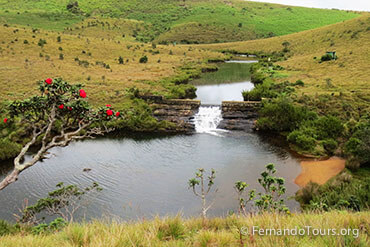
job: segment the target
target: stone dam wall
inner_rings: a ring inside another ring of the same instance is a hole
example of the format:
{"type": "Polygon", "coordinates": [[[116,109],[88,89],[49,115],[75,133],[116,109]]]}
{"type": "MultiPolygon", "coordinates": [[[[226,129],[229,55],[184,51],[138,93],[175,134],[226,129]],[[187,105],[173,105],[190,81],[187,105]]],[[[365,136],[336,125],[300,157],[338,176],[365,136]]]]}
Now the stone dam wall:
{"type": "MultiPolygon", "coordinates": [[[[144,99],[150,102],[154,117],[160,120],[166,120],[174,123],[178,126],[178,131],[185,132],[194,132],[195,127],[191,120],[198,111],[202,101],[197,100],[181,99],[175,99],[167,100],[160,96],[148,96],[144,99]]],[[[258,116],[258,111],[262,102],[252,101],[223,101],[221,106],[223,119],[220,124],[219,128],[230,130],[244,130],[248,131],[253,129],[254,123],[258,116]]]]}
{"type": "Polygon", "coordinates": [[[201,104],[200,100],[177,99],[167,100],[163,99],[161,100],[157,100],[150,105],[152,108],[154,117],[155,117],[159,120],[166,120],[175,123],[177,126],[179,131],[190,132],[194,131],[195,125],[190,121],[197,112],[201,104]]]}
{"type": "Polygon", "coordinates": [[[258,112],[261,105],[261,101],[223,101],[221,106],[223,119],[218,127],[229,130],[238,130],[251,131],[254,127],[255,121],[258,117],[258,112]]]}

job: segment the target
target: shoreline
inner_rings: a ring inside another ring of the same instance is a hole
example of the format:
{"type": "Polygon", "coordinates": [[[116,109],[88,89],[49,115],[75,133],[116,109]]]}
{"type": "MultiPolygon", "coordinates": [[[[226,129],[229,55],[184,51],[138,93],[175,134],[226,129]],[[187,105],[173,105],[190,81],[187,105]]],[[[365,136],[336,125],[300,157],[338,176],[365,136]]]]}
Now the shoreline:
{"type": "Polygon", "coordinates": [[[337,175],[345,168],[345,164],[346,160],[336,156],[333,156],[328,159],[324,160],[302,160],[300,163],[302,170],[300,174],[295,178],[294,182],[301,187],[305,187],[309,182],[313,182],[321,185],[325,184],[328,180],[337,175]]]}

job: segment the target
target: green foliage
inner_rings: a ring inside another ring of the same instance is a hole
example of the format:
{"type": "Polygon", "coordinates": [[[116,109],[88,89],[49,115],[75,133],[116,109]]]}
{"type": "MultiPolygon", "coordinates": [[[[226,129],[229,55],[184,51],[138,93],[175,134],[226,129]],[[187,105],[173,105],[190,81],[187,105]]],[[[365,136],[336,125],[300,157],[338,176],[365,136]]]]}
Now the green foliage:
{"type": "MultiPolygon", "coordinates": [[[[120,130],[139,131],[139,132],[144,131],[155,131],[160,129],[163,123],[159,122],[153,117],[152,110],[148,104],[142,99],[132,98],[131,104],[124,107],[123,117],[117,121],[111,123],[112,127],[120,130]]],[[[138,96],[139,90],[132,88],[133,92],[132,93],[132,97],[138,96]]],[[[107,125],[110,126],[110,124],[107,125]]]]}
{"type": "Polygon", "coordinates": [[[144,56],[140,58],[139,62],[142,63],[147,63],[148,62],[148,58],[145,54],[144,56]]]}
{"type": "Polygon", "coordinates": [[[322,144],[324,148],[328,153],[332,155],[338,147],[338,143],[335,140],[331,139],[327,139],[322,142],[322,144]]]}
{"type": "Polygon", "coordinates": [[[362,168],[351,174],[347,171],[342,172],[341,174],[332,179],[324,185],[320,186],[316,184],[309,184],[305,187],[296,193],[296,198],[301,204],[302,208],[306,210],[322,210],[326,211],[334,209],[341,210],[347,210],[360,211],[369,209],[370,198],[368,192],[370,188],[370,172],[369,168],[362,168]]]}
{"type": "Polygon", "coordinates": [[[237,181],[235,184],[234,188],[236,191],[238,195],[239,208],[238,209],[240,214],[243,213],[244,215],[248,215],[247,214],[246,208],[248,203],[252,201],[255,197],[256,191],[254,190],[250,190],[247,194],[249,195],[245,198],[243,194],[246,192],[247,187],[250,185],[245,182],[241,181],[237,181]]]}
{"type": "Polygon", "coordinates": [[[350,158],[348,162],[355,166],[354,167],[358,166],[361,164],[365,164],[370,162],[370,120],[366,117],[362,120],[355,126],[353,134],[345,144],[345,152],[350,158]],[[358,163],[358,165],[355,164],[358,163]]]}
{"type": "Polygon", "coordinates": [[[34,28],[41,28],[60,31],[80,21],[89,15],[116,18],[134,19],[143,22],[142,27],[133,29],[135,37],[138,41],[147,42],[155,40],[162,43],[169,42],[208,43],[213,42],[232,41],[270,37],[274,35],[282,35],[315,28],[357,17],[356,13],[334,10],[328,10],[293,7],[291,12],[282,7],[276,7],[270,4],[246,2],[239,1],[229,6],[221,1],[186,1],[184,6],[175,1],[167,1],[153,0],[147,1],[139,0],[117,1],[99,1],[95,0],[63,1],[56,0],[46,1],[30,1],[16,0],[14,1],[0,1],[3,10],[8,11],[0,13],[7,23],[29,25],[34,28]]]}
{"type": "Polygon", "coordinates": [[[175,218],[166,219],[166,221],[159,225],[157,235],[158,239],[167,241],[170,240],[174,240],[181,239],[184,237],[185,233],[185,227],[180,218],[179,217],[175,217],[175,218]]]}
{"type": "Polygon", "coordinates": [[[330,138],[335,139],[341,136],[344,129],[344,127],[342,123],[337,117],[331,116],[323,116],[314,121],[314,126],[316,130],[318,139],[325,139],[330,138]]]}
{"type": "Polygon", "coordinates": [[[321,62],[333,60],[337,58],[336,56],[334,57],[330,54],[326,54],[324,55],[320,58],[320,60],[321,62]]]}
{"type": "Polygon", "coordinates": [[[62,230],[67,224],[67,222],[62,218],[56,218],[51,222],[47,224],[48,223],[42,223],[32,227],[32,233],[37,235],[40,234],[46,234],[51,233],[62,230]]]}
{"type": "Polygon", "coordinates": [[[80,188],[75,185],[69,185],[65,186],[63,182],[56,185],[57,189],[48,193],[48,196],[40,199],[33,205],[28,206],[22,210],[22,214],[19,217],[19,223],[38,224],[34,229],[33,229],[35,233],[41,233],[47,230],[55,230],[64,225],[68,221],[73,221],[73,217],[75,212],[79,207],[79,203],[84,195],[95,191],[98,192],[103,189],[95,182],[91,186],[83,189],[80,188]],[[45,213],[52,216],[58,215],[63,217],[63,219],[57,219],[52,222],[48,224],[39,224],[39,222],[44,220],[44,218],[40,219],[38,218],[41,213],[45,213]]]}
{"type": "Polygon", "coordinates": [[[317,116],[304,107],[294,105],[291,100],[285,97],[280,97],[264,103],[262,108],[260,112],[260,117],[257,122],[257,127],[263,130],[267,130],[280,132],[285,131],[292,131],[299,127],[302,121],[311,120],[317,116]]]}
{"type": "Polygon", "coordinates": [[[316,139],[309,134],[304,130],[298,129],[300,130],[295,130],[290,133],[287,137],[287,140],[292,143],[294,144],[302,150],[309,151],[313,151],[313,150],[316,145],[316,139]]]}
{"type": "Polygon", "coordinates": [[[285,200],[281,198],[286,192],[285,182],[284,178],[272,176],[276,171],[274,164],[270,163],[271,164],[266,165],[266,171],[261,173],[261,178],[258,179],[259,184],[263,187],[265,193],[256,193],[260,197],[255,200],[255,204],[260,212],[279,212],[290,213],[289,209],[285,206],[285,200]]]}
{"type": "Polygon", "coordinates": [[[119,63],[120,64],[124,64],[124,60],[120,55],[118,59],[119,63]]]}
{"type": "Polygon", "coordinates": [[[4,138],[0,139],[0,160],[4,160],[12,158],[16,156],[20,151],[22,147],[21,145],[13,141],[11,141],[7,138],[4,138]]]}
{"type": "Polygon", "coordinates": [[[9,223],[5,221],[0,219],[0,237],[6,235],[14,233],[16,229],[15,228],[14,226],[9,223]]]}
{"type": "Polygon", "coordinates": [[[213,169],[211,169],[210,175],[206,177],[205,171],[203,168],[199,168],[195,174],[194,178],[189,179],[188,183],[189,185],[189,189],[193,189],[192,190],[195,195],[196,196],[200,198],[202,202],[202,214],[203,224],[206,217],[207,211],[209,210],[212,204],[207,206],[206,197],[209,193],[210,192],[213,185],[214,185],[214,181],[216,177],[216,171],[213,169]],[[199,188],[197,192],[197,190],[198,186],[199,188]]]}
{"type": "Polygon", "coordinates": [[[38,46],[42,47],[46,44],[47,44],[46,40],[43,39],[39,39],[38,44],[38,46]]]}

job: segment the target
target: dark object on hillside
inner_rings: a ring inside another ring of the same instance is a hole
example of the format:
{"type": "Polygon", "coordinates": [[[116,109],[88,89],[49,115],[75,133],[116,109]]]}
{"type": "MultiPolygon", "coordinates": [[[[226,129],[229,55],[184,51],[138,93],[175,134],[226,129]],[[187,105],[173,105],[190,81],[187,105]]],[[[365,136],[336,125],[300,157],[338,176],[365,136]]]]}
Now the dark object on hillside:
{"type": "Polygon", "coordinates": [[[67,10],[74,14],[82,14],[82,12],[79,7],[79,5],[77,1],[72,1],[68,3],[66,7],[67,10]]]}
{"type": "Polygon", "coordinates": [[[147,63],[148,62],[148,58],[145,54],[145,56],[141,57],[139,61],[141,63],[147,63]]]}
{"type": "Polygon", "coordinates": [[[91,168],[85,168],[84,167],[83,172],[88,172],[92,170],[91,168]]]}
{"type": "Polygon", "coordinates": [[[326,61],[335,60],[337,59],[336,52],[334,51],[328,51],[330,52],[326,52],[326,54],[321,57],[321,61],[326,61]]]}

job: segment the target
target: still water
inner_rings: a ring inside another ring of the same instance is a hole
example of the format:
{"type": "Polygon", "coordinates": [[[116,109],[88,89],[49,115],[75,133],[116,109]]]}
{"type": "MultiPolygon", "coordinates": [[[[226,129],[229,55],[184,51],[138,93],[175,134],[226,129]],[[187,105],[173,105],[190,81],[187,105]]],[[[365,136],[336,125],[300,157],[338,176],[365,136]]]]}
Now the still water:
{"type": "MultiPolygon", "coordinates": [[[[19,180],[0,192],[0,219],[14,220],[12,214],[17,212],[26,198],[31,204],[55,188],[56,183],[76,184],[82,187],[91,185],[92,182],[98,182],[104,190],[88,199],[89,204],[79,211],[78,219],[86,219],[99,218],[105,216],[127,219],[150,218],[157,215],[173,215],[180,213],[186,216],[196,216],[200,214],[200,202],[188,188],[187,181],[193,176],[196,169],[202,167],[209,171],[212,167],[217,171],[214,189],[218,189],[217,193],[210,193],[210,201],[214,200],[214,205],[208,213],[213,216],[227,215],[229,210],[237,210],[237,204],[236,195],[233,188],[234,181],[243,180],[250,184],[252,188],[258,188],[257,179],[267,163],[276,163],[278,174],[286,179],[288,196],[294,195],[298,187],[293,181],[300,171],[299,161],[283,148],[281,144],[268,137],[264,137],[251,132],[229,132],[221,131],[216,135],[205,132],[190,135],[164,136],[153,136],[137,134],[133,137],[113,136],[71,143],[68,147],[52,149],[51,158],[26,170],[20,175],[19,180]],[[84,168],[90,168],[89,172],[83,172],[84,168]]],[[[219,81],[212,87],[208,88],[208,94],[197,96],[206,102],[212,100],[206,95],[213,95],[219,91],[219,81]]],[[[237,83],[233,84],[227,81],[227,85],[238,85],[240,81],[246,85],[237,89],[248,90],[250,84],[247,72],[244,79],[239,73],[237,83]]],[[[11,168],[11,162],[3,162],[0,166],[4,169],[0,174],[1,179],[11,168]]],[[[291,199],[288,204],[291,209],[298,209],[298,203],[291,199]]],[[[227,93],[216,100],[232,100],[227,93]]],[[[217,72],[224,76],[223,65],[219,71],[205,76],[214,76],[217,72]]],[[[207,114],[208,117],[220,117],[216,114],[207,114]]],[[[225,67],[236,65],[240,69],[239,63],[229,64],[225,67]]],[[[199,115],[199,125],[203,120],[199,115]]]]}

